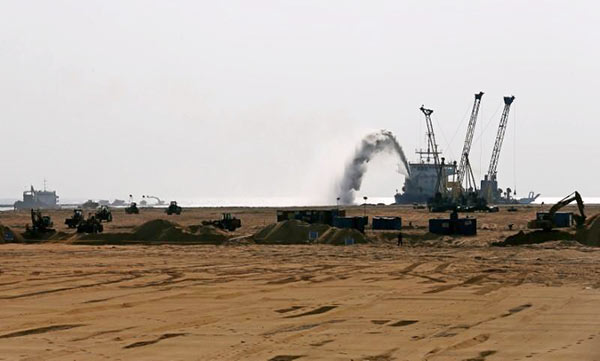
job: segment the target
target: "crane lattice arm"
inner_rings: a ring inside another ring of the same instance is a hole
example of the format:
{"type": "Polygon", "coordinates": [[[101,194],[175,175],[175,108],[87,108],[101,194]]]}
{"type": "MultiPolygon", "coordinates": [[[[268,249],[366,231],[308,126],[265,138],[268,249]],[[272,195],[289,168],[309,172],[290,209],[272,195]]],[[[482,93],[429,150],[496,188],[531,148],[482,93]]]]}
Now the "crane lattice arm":
{"type": "Polygon", "coordinates": [[[425,116],[427,126],[428,148],[428,153],[432,153],[434,158],[434,164],[439,165],[439,155],[431,118],[431,114],[433,113],[433,110],[424,108],[424,106],[421,106],[420,109],[425,116]]]}
{"type": "Polygon", "coordinates": [[[463,147],[461,159],[459,165],[457,179],[458,184],[461,185],[463,181],[467,171],[468,159],[473,139],[475,127],[477,120],[479,110],[482,97],[484,93],[480,92],[475,94],[475,98],[471,114],[463,147]]]}
{"type": "Polygon", "coordinates": [[[515,98],[514,96],[506,97],[504,99],[505,106],[504,107],[499,126],[492,155],[489,166],[487,176],[488,179],[492,180],[496,179],[497,171],[497,167],[500,153],[506,129],[508,118],[509,113],[511,105],[515,98]]]}

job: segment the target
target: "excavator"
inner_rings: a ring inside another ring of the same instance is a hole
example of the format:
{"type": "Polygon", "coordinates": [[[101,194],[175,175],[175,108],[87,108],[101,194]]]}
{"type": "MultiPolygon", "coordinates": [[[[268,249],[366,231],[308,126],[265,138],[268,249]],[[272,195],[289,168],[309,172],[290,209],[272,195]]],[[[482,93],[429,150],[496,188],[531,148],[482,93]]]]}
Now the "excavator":
{"type": "Polygon", "coordinates": [[[538,212],[535,219],[528,222],[528,229],[541,229],[545,231],[549,231],[557,227],[555,220],[555,215],[557,211],[575,201],[577,202],[578,209],[580,214],[573,214],[573,220],[578,229],[585,224],[586,216],[584,210],[584,204],[581,196],[576,190],[552,206],[548,212],[538,212]]]}
{"type": "Polygon", "coordinates": [[[44,234],[50,233],[54,233],[55,231],[53,228],[53,222],[49,216],[42,215],[41,210],[37,209],[38,210],[31,209],[31,226],[27,223],[25,234],[26,238],[35,238],[39,237],[44,234]]]}

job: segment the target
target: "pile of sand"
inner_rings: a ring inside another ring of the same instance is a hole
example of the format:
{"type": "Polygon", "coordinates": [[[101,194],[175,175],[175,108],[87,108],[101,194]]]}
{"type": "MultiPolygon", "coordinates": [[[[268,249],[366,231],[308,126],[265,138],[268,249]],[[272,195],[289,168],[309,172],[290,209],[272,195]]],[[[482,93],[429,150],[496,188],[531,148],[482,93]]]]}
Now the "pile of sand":
{"type": "Polygon", "coordinates": [[[259,244],[327,244],[340,245],[345,244],[347,239],[353,239],[355,243],[366,243],[367,241],[364,235],[358,231],[353,229],[341,229],[322,224],[311,224],[297,220],[290,220],[269,225],[255,234],[253,237],[254,241],[259,244]]]}
{"type": "Polygon", "coordinates": [[[537,244],[552,241],[559,241],[572,240],[574,239],[574,235],[568,232],[555,230],[549,231],[538,230],[538,231],[529,232],[525,232],[521,231],[514,235],[507,237],[504,241],[500,242],[496,242],[492,243],[492,246],[512,246],[530,244],[537,244]]]}
{"type": "Polygon", "coordinates": [[[596,214],[588,219],[586,221],[583,229],[577,231],[577,240],[581,243],[591,246],[600,246],[600,214],[596,214]]]}
{"type": "Polygon", "coordinates": [[[23,237],[19,234],[13,231],[8,227],[1,224],[0,225],[0,243],[8,243],[15,242],[19,243],[24,242],[24,241],[23,237]]]}
{"type": "Polygon", "coordinates": [[[221,244],[229,238],[228,234],[211,226],[203,226],[193,227],[194,232],[168,220],[156,219],[147,222],[139,226],[131,233],[114,233],[92,234],[82,235],[78,237],[75,243],[88,243],[97,244],[101,243],[116,244],[147,243],[157,243],[162,244],[173,243],[178,244],[182,243],[205,244],[221,244]]]}

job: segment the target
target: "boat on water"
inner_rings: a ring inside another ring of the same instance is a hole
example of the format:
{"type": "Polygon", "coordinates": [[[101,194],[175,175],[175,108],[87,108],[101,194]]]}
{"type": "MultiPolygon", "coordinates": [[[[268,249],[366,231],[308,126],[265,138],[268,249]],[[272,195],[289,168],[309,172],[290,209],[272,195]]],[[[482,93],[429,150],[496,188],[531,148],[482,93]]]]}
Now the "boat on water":
{"type": "Polygon", "coordinates": [[[528,197],[526,197],[518,199],[518,203],[521,204],[530,204],[534,202],[541,194],[540,193],[536,194],[532,191],[530,191],[528,195],[528,197]]]}
{"type": "Polygon", "coordinates": [[[18,210],[27,209],[37,208],[42,209],[54,209],[59,208],[58,202],[60,197],[56,193],[56,191],[39,190],[35,190],[33,186],[30,186],[30,190],[24,191],[23,194],[23,200],[14,203],[14,209],[18,210]]]}

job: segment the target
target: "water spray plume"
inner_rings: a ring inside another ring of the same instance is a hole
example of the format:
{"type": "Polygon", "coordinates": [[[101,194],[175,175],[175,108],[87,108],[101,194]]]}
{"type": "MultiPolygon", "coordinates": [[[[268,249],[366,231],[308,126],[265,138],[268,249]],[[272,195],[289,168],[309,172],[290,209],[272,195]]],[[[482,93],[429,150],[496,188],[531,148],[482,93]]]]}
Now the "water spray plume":
{"type": "Polygon", "coordinates": [[[398,173],[408,176],[410,175],[410,169],[405,155],[401,147],[392,132],[385,130],[369,134],[363,138],[352,159],[346,166],[340,185],[339,194],[341,204],[354,204],[355,192],[360,190],[363,177],[367,170],[367,163],[377,154],[385,151],[393,154],[398,157],[398,173]]]}

